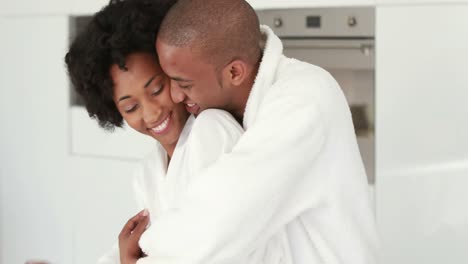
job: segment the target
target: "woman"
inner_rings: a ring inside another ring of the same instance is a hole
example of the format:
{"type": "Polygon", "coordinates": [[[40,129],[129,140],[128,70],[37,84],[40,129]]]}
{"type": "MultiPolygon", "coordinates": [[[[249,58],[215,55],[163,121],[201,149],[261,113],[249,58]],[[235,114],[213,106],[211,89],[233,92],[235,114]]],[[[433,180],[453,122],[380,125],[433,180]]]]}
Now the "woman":
{"type": "Polygon", "coordinates": [[[154,152],[147,156],[136,172],[135,188],[140,208],[145,210],[130,219],[119,234],[119,246],[101,259],[98,263],[135,263],[141,257],[142,253],[137,243],[149,220],[166,211],[177,208],[193,175],[219,158],[223,153],[230,152],[243,131],[234,118],[224,111],[208,110],[201,113],[196,119],[187,113],[183,104],[174,104],[170,95],[170,80],[161,69],[158,63],[154,44],[158,28],[164,15],[174,1],[138,0],[112,1],[94,16],[87,28],[74,40],[65,59],[72,82],[77,92],[82,96],[90,116],[98,121],[101,127],[108,129],[122,126],[124,121],[131,127],[141,133],[154,138],[157,142],[154,152]]]}

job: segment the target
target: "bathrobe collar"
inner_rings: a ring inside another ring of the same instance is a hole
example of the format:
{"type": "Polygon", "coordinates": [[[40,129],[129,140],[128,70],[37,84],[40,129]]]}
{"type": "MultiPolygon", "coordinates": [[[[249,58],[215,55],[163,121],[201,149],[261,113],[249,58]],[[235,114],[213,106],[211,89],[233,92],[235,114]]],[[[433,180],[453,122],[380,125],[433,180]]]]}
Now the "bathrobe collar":
{"type": "Polygon", "coordinates": [[[246,131],[255,122],[258,110],[268,90],[272,85],[275,79],[278,65],[283,53],[283,46],[281,41],[267,25],[261,25],[260,28],[262,34],[265,39],[265,43],[263,51],[263,54],[259,68],[255,81],[248,98],[244,114],[243,126],[246,131]]]}

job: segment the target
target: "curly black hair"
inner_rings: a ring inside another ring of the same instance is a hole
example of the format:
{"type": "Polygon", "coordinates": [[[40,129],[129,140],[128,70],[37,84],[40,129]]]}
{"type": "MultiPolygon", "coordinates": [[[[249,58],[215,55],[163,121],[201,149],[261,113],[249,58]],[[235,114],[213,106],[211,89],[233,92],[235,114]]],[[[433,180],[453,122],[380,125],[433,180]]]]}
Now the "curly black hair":
{"type": "Polygon", "coordinates": [[[113,100],[113,83],[110,73],[110,67],[116,63],[122,70],[126,70],[125,59],[129,54],[137,52],[146,52],[154,54],[156,58],[155,41],[159,27],[169,8],[177,1],[173,0],[111,0],[109,4],[93,16],[91,21],[82,32],[78,34],[72,43],[69,51],[65,57],[65,61],[70,79],[76,91],[84,101],[90,117],[96,119],[101,127],[111,131],[116,127],[122,127],[123,119],[113,100]]]}

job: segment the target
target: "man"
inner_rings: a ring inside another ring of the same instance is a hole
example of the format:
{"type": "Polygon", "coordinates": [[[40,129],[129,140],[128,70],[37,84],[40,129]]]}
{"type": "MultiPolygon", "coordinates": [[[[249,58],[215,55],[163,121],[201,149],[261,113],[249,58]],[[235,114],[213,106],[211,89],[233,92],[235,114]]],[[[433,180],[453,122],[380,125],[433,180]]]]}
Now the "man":
{"type": "Polygon", "coordinates": [[[184,102],[188,110],[195,114],[209,108],[219,108],[229,111],[242,123],[246,131],[231,153],[227,153],[200,174],[191,186],[180,209],[171,211],[157,219],[141,237],[140,245],[152,245],[142,249],[149,257],[141,258],[137,263],[286,263],[303,264],[326,263],[375,263],[377,242],[376,229],[370,203],[365,173],[353,129],[349,108],[338,84],[326,71],[313,65],[283,56],[281,42],[268,27],[260,26],[254,10],[244,0],[179,0],[171,9],[162,23],[156,43],[161,66],[172,80],[171,92],[174,102],[184,102]]]}

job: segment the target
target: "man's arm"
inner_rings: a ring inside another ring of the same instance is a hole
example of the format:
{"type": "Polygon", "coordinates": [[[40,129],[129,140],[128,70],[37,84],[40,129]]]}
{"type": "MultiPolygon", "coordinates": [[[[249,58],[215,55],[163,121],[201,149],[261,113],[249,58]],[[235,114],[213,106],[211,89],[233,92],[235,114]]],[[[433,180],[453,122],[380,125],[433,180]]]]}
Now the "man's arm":
{"type": "Polygon", "coordinates": [[[149,263],[223,263],[245,253],[261,240],[266,239],[282,226],[307,209],[319,205],[322,197],[314,197],[314,189],[309,189],[307,203],[302,198],[305,194],[296,190],[303,189],[304,184],[319,189],[322,183],[319,175],[314,179],[307,178],[304,172],[310,167],[321,150],[325,139],[325,128],[318,110],[310,100],[298,100],[283,93],[276,96],[271,95],[268,105],[264,106],[255,123],[242,137],[231,153],[223,156],[212,166],[203,171],[191,185],[182,208],[168,213],[155,221],[152,226],[142,237],[142,242],[152,236],[153,239],[148,247],[141,247],[150,257],[139,260],[138,264],[149,263]]]}

